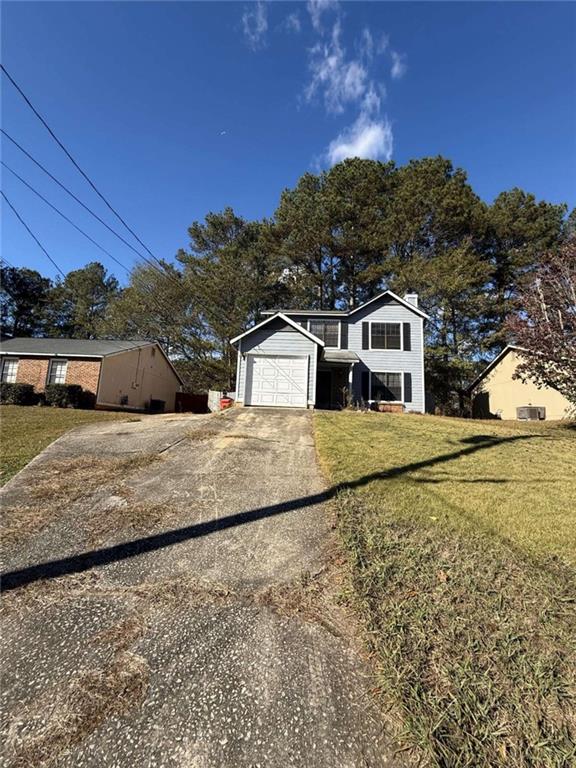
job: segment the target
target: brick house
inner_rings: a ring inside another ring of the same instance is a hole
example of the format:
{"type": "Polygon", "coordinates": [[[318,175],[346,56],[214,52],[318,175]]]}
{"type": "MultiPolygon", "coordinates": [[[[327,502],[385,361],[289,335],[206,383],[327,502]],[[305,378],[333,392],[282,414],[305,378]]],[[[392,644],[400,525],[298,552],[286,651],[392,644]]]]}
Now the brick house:
{"type": "MultiPolygon", "coordinates": [[[[96,408],[142,411],[151,409],[151,401],[162,401],[165,411],[174,411],[176,393],[181,390],[182,381],[159,343],[139,341],[59,339],[37,338],[14,338],[0,342],[0,378],[2,382],[32,384],[36,392],[43,392],[47,384],[70,384],[79,385],[94,396],[96,408]]],[[[152,405],[161,408],[158,402],[152,405]]]]}

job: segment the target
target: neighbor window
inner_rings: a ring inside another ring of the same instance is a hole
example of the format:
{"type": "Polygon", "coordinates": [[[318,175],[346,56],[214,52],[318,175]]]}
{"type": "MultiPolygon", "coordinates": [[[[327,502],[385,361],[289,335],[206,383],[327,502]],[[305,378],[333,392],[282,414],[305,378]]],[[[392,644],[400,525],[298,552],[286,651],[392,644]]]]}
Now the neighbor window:
{"type": "Polygon", "coordinates": [[[340,322],[337,320],[309,320],[309,331],[314,335],[324,341],[326,347],[330,347],[339,348],[339,328],[340,322]]]}
{"type": "Polygon", "coordinates": [[[52,360],[49,371],[48,384],[64,384],[66,380],[66,376],[68,361],[66,360],[52,360]]]}
{"type": "Polygon", "coordinates": [[[401,350],[401,323],[383,323],[373,322],[371,325],[371,349],[401,350]]]}
{"type": "Polygon", "coordinates": [[[18,366],[18,359],[12,358],[7,358],[3,360],[1,380],[7,383],[14,383],[16,382],[18,366]]]}
{"type": "Polygon", "coordinates": [[[371,400],[377,400],[402,402],[402,373],[379,373],[373,372],[371,376],[371,400]]]}

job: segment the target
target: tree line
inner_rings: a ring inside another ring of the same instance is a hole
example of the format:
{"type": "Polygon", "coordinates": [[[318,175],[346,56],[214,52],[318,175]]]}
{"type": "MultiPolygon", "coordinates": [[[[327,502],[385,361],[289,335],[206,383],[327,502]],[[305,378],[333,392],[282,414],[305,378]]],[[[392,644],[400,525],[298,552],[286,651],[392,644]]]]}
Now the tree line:
{"type": "Polygon", "coordinates": [[[546,260],[572,236],[576,222],[575,210],[569,216],[566,206],[536,200],[534,196],[518,188],[500,193],[490,205],[480,199],[471,187],[465,172],[441,156],[410,161],[405,166],[351,158],[322,173],[305,173],[293,188],[284,190],[272,218],[250,222],[227,208],[189,226],[189,243],[177,253],[174,261],[147,262],[134,267],[125,288],[97,262],[69,273],[64,280],[53,283],[32,270],[2,269],[2,319],[6,334],[157,339],[170,349],[192,390],[234,387],[235,354],[228,341],[257,321],[262,310],[276,307],[328,309],[354,307],[387,287],[397,293],[418,292],[422,308],[431,316],[426,331],[427,386],[447,412],[462,409],[465,389],[481,365],[504,347],[514,331],[509,318],[522,315],[522,293],[546,260]]]}

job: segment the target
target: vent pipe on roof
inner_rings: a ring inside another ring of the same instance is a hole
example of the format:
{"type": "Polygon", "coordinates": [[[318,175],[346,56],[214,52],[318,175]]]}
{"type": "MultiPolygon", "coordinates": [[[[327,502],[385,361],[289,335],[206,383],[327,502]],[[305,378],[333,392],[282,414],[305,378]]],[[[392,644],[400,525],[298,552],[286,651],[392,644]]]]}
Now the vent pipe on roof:
{"type": "Polygon", "coordinates": [[[404,300],[408,303],[412,304],[413,306],[418,307],[418,298],[419,298],[417,293],[406,293],[404,296],[404,300]]]}

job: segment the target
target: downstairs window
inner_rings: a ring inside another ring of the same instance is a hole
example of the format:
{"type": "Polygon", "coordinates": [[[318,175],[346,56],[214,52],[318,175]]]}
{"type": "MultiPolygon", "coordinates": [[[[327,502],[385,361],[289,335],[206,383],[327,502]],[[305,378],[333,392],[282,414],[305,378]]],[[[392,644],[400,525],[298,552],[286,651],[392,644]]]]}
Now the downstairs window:
{"type": "Polygon", "coordinates": [[[371,376],[371,400],[395,402],[403,402],[402,383],[402,373],[373,372],[371,376]]]}

